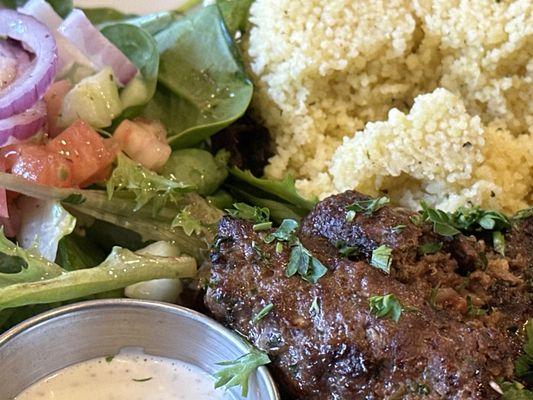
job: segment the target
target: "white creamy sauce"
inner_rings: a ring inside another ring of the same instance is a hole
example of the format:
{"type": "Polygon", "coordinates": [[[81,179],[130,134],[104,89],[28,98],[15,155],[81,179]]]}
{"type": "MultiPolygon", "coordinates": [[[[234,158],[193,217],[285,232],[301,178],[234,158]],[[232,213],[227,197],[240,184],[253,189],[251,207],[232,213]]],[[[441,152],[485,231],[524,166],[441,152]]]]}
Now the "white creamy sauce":
{"type": "Polygon", "coordinates": [[[126,350],[113,357],[101,358],[91,360],[68,367],[36,383],[21,393],[14,400],[168,400],[227,400],[235,398],[223,389],[214,390],[214,379],[200,368],[181,361],[147,355],[140,351],[126,350]]]}

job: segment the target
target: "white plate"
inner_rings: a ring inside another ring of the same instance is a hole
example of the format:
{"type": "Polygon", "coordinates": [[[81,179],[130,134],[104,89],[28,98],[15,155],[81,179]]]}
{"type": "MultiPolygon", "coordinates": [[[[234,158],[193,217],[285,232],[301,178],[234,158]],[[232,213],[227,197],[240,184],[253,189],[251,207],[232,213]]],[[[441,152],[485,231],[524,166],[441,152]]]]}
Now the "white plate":
{"type": "Polygon", "coordinates": [[[76,6],[89,8],[106,7],[114,8],[121,11],[138,14],[143,14],[152,12],[176,9],[182,4],[186,2],[186,0],[78,0],[73,2],[77,5],[76,6]]]}

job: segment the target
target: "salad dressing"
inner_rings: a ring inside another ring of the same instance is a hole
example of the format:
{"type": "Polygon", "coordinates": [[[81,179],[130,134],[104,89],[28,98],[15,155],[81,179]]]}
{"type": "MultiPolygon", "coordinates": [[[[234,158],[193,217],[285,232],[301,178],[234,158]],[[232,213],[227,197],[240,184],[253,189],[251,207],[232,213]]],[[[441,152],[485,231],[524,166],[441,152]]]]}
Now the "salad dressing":
{"type": "Polygon", "coordinates": [[[235,398],[223,389],[214,389],[214,379],[208,374],[196,366],[177,360],[147,355],[140,351],[126,350],[115,356],[105,357],[89,360],[66,368],[37,382],[17,396],[14,400],[172,400],[229,400],[235,398]]]}

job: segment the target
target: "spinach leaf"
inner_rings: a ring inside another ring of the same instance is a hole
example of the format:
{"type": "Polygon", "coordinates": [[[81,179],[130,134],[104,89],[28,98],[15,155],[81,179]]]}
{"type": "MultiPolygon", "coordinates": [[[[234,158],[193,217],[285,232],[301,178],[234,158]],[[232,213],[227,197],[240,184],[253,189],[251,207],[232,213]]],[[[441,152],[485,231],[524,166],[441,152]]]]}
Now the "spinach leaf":
{"type": "Polygon", "coordinates": [[[64,270],[71,271],[95,267],[105,259],[106,253],[86,237],[82,237],[76,234],[72,234],[62,238],[58,246],[58,250],[56,259],[56,263],[60,265],[64,270]]]}
{"type": "Polygon", "coordinates": [[[222,15],[228,31],[229,31],[232,36],[238,31],[246,31],[249,10],[253,0],[217,0],[216,3],[222,15]]]}
{"type": "Polygon", "coordinates": [[[125,14],[115,9],[109,8],[86,8],[82,9],[85,14],[94,25],[99,25],[103,23],[114,22],[121,21],[127,18],[132,18],[136,16],[133,14],[125,14]]]}
{"type": "Polygon", "coordinates": [[[155,95],[144,110],[144,115],[149,118],[161,120],[167,127],[169,134],[168,140],[170,145],[175,148],[189,147],[201,142],[228,125],[244,114],[252,98],[253,86],[247,77],[236,47],[223,24],[222,17],[216,5],[212,5],[198,10],[174,22],[166,29],[154,36],[160,52],[159,84],[155,95]]]}
{"type": "Polygon", "coordinates": [[[47,1],[61,17],[65,17],[72,11],[73,7],[73,1],[71,0],[47,0],[47,1]]]}
{"type": "MultiPolygon", "coordinates": [[[[133,25],[121,23],[106,26],[100,31],[131,60],[139,70],[142,76],[142,80],[141,84],[143,89],[141,96],[132,101],[134,103],[124,110],[119,119],[131,118],[141,113],[143,105],[149,102],[155,92],[159,67],[159,57],[156,43],[150,34],[141,28],[133,25]]],[[[131,86],[127,86],[122,93],[122,97],[128,96],[128,91],[131,86]]],[[[132,85],[136,83],[132,81],[132,85]]]]}
{"type": "MultiPolygon", "coordinates": [[[[61,17],[65,17],[72,11],[73,7],[73,0],[46,0],[54,9],[61,17]]],[[[28,0],[0,0],[0,5],[9,8],[13,8],[22,7],[28,0]]]]}
{"type": "Polygon", "coordinates": [[[316,205],[316,199],[310,200],[301,197],[296,190],[294,179],[287,175],[282,181],[278,181],[269,179],[258,178],[252,175],[250,171],[243,171],[236,167],[231,167],[229,171],[233,177],[258,189],[285,201],[299,208],[309,211],[316,205]]]}

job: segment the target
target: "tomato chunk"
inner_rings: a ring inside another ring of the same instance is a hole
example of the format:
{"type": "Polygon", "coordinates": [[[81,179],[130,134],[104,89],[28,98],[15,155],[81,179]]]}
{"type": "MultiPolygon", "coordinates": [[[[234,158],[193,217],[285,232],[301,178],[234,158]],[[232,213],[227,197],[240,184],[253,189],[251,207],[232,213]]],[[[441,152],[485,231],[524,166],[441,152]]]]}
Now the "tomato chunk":
{"type": "Polygon", "coordinates": [[[66,159],[72,163],[72,181],[74,185],[85,186],[93,182],[92,176],[100,178],[102,171],[106,171],[112,163],[116,156],[118,148],[108,143],[92,128],[85,122],[78,120],[47,144],[47,148],[56,154],[66,159]]]}
{"type": "Polygon", "coordinates": [[[59,80],[61,81],[54,82],[47,90],[44,96],[44,100],[46,104],[47,111],[48,129],[49,133],[51,137],[55,137],[61,130],[57,126],[57,122],[60,112],[63,100],[66,94],[70,91],[71,87],[70,83],[66,80],[59,80]]]}
{"type": "Polygon", "coordinates": [[[171,149],[166,140],[166,131],[163,125],[158,121],[148,121],[140,119],[133,120],[135,121],[125,120],[116,128],[113,137],[121,146],[124,152],[131,158],[151,170],[157,171],[161,169],[167,161],[171,153],[171,149]]]}
{"type": "Polygon", "coordinates": [[[14,145],[10,150],[5,153],[6,160],[12,174],[18,175],[28,180],[45,185],[59,187],[68,187],[72,186],[72,165],[68,160],[53,152],[41,145],[26,144],[14,145]]]}

